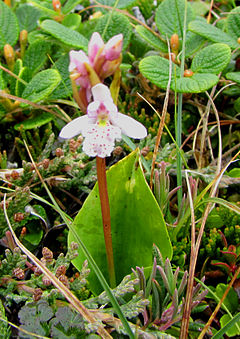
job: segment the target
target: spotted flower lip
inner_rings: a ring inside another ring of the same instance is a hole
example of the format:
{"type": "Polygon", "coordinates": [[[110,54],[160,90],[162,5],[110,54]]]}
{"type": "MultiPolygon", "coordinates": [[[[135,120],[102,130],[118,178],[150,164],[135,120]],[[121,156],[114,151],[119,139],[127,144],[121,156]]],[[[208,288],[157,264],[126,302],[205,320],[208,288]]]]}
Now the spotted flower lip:
{"type": "Polygon", "coordinates": [[[98,156],[103,158],[110,155],[114,148],[116,140],[120,140],[123,134],[135,139],[141,139],[147,137],[147,131],[145,127],[134,119],[128,116],[118,112],[117,108],[112,99],[110,91],[108,87],[100,83],[92,87],[93,102],[90,103],[87,108],[87,114],[84,116],[78,117],[66,125],[61,131],[59,137],[65,139],[69,139],[81,134],[85,138],[83,142],[83,151],[90,156],[98,156]]]}

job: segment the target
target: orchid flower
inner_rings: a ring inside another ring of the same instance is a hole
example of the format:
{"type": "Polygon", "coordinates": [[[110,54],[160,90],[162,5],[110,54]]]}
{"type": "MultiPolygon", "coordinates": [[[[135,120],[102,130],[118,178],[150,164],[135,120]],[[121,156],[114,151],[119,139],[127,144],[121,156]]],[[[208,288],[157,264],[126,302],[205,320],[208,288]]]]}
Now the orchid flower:
{"type": "Polygon", "coordinates": [[[74,90],[74,96],[81,109],[85,112],[87,105],[90,101],[91,95],[91,88],[93,85],[90,78],[89,73],[95,74],[98,80],[97,82],[102,82],[107,77],[113,74],[119,66],[122,58],[121,55],[123,39],[123,35],[121,34],[114,36],[105,44],[99,33],[95,32],[92,35],[88,45],[88,57],[84,51],[70,51],[70,56],[69,73],[70,71],[73,86],[80,86],[80,91],[74,90]]]}
{"type": "Polygon", "coordinates": [[[114,148],[115,142],[117,140],[121,140],[122,134],[124,134],[132,138],[141,139],[147,136],[147,132],[145,127],[134,119],[121,113],[119,113],[117,108],[113,101],[109,88],[101,83],[100,83],[91,88],[93,100],[88,106],[86,115],[76,118],[65,126],[61,131],[59,137],[65,139],[69,139],[80,134],[85,138],[83,142],[83,150],[87,155],[92,157],[97,156],[104,159],[106,156],[110,156],[114,148]]]}

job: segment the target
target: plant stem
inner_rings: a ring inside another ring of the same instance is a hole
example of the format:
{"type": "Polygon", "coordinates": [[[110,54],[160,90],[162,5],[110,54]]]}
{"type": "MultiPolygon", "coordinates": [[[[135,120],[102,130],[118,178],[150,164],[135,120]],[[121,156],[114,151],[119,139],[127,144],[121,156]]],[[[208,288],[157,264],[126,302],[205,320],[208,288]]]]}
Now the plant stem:
{"type": "Polygon", "coordinates": [[[107,186],[106,171],[106,167],[105,158],[101,158],[97,156],[96,158],[97,170],[97,174],[99,190],[99,194],[100,198],[102,215],[103,228],[105,243],[109,275],[110,285],[112,288],[116,286],[115,272],[114,267],[114,260],[113,255],[112,240],[111,229],[110,208],[108,194],[107,186]]]}

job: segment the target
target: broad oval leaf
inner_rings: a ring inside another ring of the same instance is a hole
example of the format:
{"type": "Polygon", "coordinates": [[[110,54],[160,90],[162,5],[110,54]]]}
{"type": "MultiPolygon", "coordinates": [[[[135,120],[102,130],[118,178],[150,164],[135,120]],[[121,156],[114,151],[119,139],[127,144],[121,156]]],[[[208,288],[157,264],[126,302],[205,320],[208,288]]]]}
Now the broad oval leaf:
{"type": "Polygon", "coordinates": [[[155,18],[156,24],[159,30],[164,36],[167,35],[169,39],[175,32],[181,39],[183,36],[184,13],[185,11],[185,3],[187,3],[187,24],[194,19],[194,13],[189,3],[184,0],[164,0],[159,6],[156,11],[156,16],[155,18]]]}
{"type": "Polygon", "coordinates": [[[206,20],[202,18],[198,18],[190,23],[188,27],[189,30],[213,42],[220,43],[224,43],[228,45],[230,47],[234,49],[238,47],[239,47],[239,45],[236,40],[226,33],[224,32],[220,29],[210,24],[208,24],[206,20]]]}
{"type": "Polygon", "coordinates": [[[225,44],[220,43],[216,43],[216,44],[211,45],[204,48],[197,53],[193,59],[191,67],[191,69],[195,74],[195,72],[202,73],[210,73],[217,74],[223,70],[228,64],[230,62],[231,54],[231,50],[229,46],[225,44]]]}
{"type": "Polygon", "coordinates": [[[66,54],[62,56],[54,63],[53,69],[57,69],[57,70],[61,76],[62,81],[61,82],[54,90],[51,95],[50,98],[52,100],[60,99],[68,97],[72,95],[72,90],[71,81],[69,75],[68,67],[69,63],[69,54],[66,54]]]}
{"type": "MultiPolygon", "coordinates": [[[[110,205],[113,248],[117,283],[119,283],[125,275],[131,273],[131,267],[140,266],[150,266],[152,262],[152,247],[154,242],[159,247],[164,258],[172,256],[172,249],[165,222],[159,207],[145,179],[141,168],[138,161],[138,151],[134,151],[128,156],[111,167],[107,172],[108,190],[110,205]]],[[[74,221],[73,226],[81,239],[94,258],[102,272],[107,278],[107,266],[104,241],[100,203],[98,188],[97,183],[89,195],[74,221]]],[[[85,259],[83,253],[79,250],[79,256],[73,262],[76,267],[80,270],[85,259]]],[[[96,277],[92,274],[89,278],[92,290],[99,291],[100,287],[96,277]]],[[[69,235],[69,243],[75,240],[70,230],[69,235]]]]}
{"type": "Polygon", "coordinates": [[[25,53],[23,60],[23,66],[28,67],[29,71],[32,76],[43,67],[47,59],[47,52],[49,51],[50,45],[49,43],[44,40],[39,40],[29,45],[29,46],[25,53]]]}
{"type": "Polygon", "coordinates": [[[15,15],[9,7],[2,1],[0,3],[0,49],[4,49],[3,48],[5,44],[9,44],[13,47],[17,41],[19,33],[19,27],[16,16],[15,15]]]}
{"type": "Polygon", "coordinates": [[[61,77],[58,71],[52,69],[48,69],[43,71],[42,71],[35,76],[33,78],[27,85],[22,94],[23,98],[33,102],[35,103],[43,100],[47,98],[61,81],[61,77]]]}
{"type": "MultiPolygon", "coordinates": [[[[219,80],[217,76],[213,74],[209,73],[196,73],[189,77],[184,77],[180,78],[180,68],[176,65],[172,63],[172,72],[171,89],[181,93],[197,93],[205,91],[215,85],[219,80]]],[[[161,88],[166,89],[167,87],[169,76],[169,60],[158,56],[150,56],[145,58],[140,62],[139,67],[141,73],[148,79],[156,85],[161,88]]]]}
{"type": "Polygon", "coordinates": [[[72,47],[75,48],[84,49],[82,50],[87,51],[88,45],[88,40],[82,35],[76,31],[73,30],[53,20],[49,20],[47,19],[42,22],[40,26],[45,31],[53,36],[62,43],[72,47]]]}
{"type": "Polygon", "coordinates": [[[240,36],[240,7],[236,7],[230,12],[227,18],[227,28],[228,34],[235,38],[236,40],[237,41],[240,36]]]}
{"type": "MultiPolygon", "coordinates": [[[[153,83],[159,87],[164,89],[168,88],[167,87],[169,76],[169,60],[159,56],[149,56],[141,60],[141,61],[139,65],[140,72],[148,79],[153,83]]],[[[173,64],[171,87],[172,88],[175,81],[174,78],[176,74],[176,78],[180,77],[180,69],[177,65],[173,64]]]]}
{"type": "Polygon", "coordinates": [[[215,74],[209,73],[196,73],[191,77],[186,77],[178,78],[176,82],[176,91],[180,93],[198,93],[203,92],[216,85],[219,79],[215,74]]]}
{"type": "Polygon", "coordinates": [[[229,72],[226,74],[226,78],[235,82],[239,84],[240,84],[240,72],[229,72]]]}
{"type": "Polygon", "coordinates": [[[104,37],[105,42],[115,35],[122,33],[123,35],[123,50],[125,50],[130,42],[130,38],[132,33],[132,28],[130,23],[128,19],[125,15],[118,13],[114,12],[105,15],[100,18],[96,26],[96,31],[102,34],[105,30],[106,25],[108,25],[104,37]],[[110,22],[109,20],[110,17],[110,22]]]}
{"type": "Polygon", "coordinates": [[[135,28],[138,34],[146,41],[152,46],[156,49],[166,53],[168,52],[167,44],[157,36],[150,31],[144,27],[140,25],[137,25],[135,28]]]}
{"type": "Polygon", "coordinates": [[[20,30],[20,31],[25,30],[26,30],[29,32],[33,31],[37,26],[38,24],[37,22],[41,15],[40,11],[36,8],[30,5],[26,4],[22,4],[17,8],[16,13],[18,19],[20,30]]]}
{"type": "Polygon", "coordinates": [[[190,31],[188,31],[186,37],[186,47],[185,54],[186,58],[187,58],[194,55],[204,44],[206,40],[206,39],[190,31]]]}

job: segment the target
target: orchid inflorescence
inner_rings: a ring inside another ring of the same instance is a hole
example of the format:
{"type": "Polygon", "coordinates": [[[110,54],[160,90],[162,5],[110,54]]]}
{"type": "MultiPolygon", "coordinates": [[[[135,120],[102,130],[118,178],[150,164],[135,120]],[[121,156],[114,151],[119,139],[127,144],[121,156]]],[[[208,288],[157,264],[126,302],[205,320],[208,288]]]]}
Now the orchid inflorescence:
{"type": "Polygon", "coordinates": [[[115,144],[115,140],[121,140],[122,134],[138,139],[146,137],[147,133],[146,128],[141,124],[129,116],[119,113],[117,107],[114,103],[109,88],[101,82],[106,77],[113,74],[121,61],[122,35],[120,34],[113,37],[105,45],[101,37],[98,33],[93,33],[88,46],[88,56],[82,51],[70,51],[70,60],[69,71],[75,75],[75,83],[80,86],[81,97],[85,94],[85,99],[89,102],[86,109],[87,114],[77,118],[66,125],[60,132],[60,138],[68,139],[80,134],[85,138],[83,144],[83,150],[87,155],[92,157],[97,156],[103,158],[110,156],[115,144]],[[91,74],[94,74],[94,81],[98,80],[96,85],[92,86],[91,74]]]}
{"type": "Polygon", "coordinates": [[[72,84],[80,86],[78,93],[78,103],[81,109],[85,112],[87,106],[91,99],[91,87],[93,86],[91,76],[94,76],[94,81],[99,83],[109,76],[113,75],[118,68],[122,60],[121,51],[122,51],[123,35],[119,34],[113,37],[105,44],[99,33],[95,32],[92,35],[88,45],[88,56],[82,50],[78,51],[70,51],[69,57],[70,57],[69,71],[71,74],[72,84]]]}

